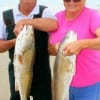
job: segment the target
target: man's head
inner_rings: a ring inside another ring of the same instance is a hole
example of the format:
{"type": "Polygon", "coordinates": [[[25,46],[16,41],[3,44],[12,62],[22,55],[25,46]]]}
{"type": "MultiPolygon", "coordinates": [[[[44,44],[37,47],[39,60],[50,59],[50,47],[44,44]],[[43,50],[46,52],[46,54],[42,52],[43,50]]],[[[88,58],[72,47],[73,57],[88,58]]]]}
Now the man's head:
{"type": "Polygon", "coordinates": [[[20,13],[21,11],[24,15],[28,15],[36,5],[37,1],[38,0],[20,0],[19,5],[20,13]]]}
{"type": "Polygon", "coordinates": [[[36,1],[38,0],[20,0],[20,4],[28,4],[29,5],[36,4],[36,1]]]}

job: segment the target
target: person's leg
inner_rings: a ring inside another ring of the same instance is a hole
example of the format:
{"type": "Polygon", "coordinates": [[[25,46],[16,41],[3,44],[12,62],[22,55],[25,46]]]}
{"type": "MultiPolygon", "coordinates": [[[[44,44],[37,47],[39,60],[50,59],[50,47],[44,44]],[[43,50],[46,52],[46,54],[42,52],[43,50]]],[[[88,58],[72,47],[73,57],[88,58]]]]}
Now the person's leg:
{"type": "Polygon", "coordinates": [[[99,82],[97,89],[97,99],[95,100],[100,100],[100,84],[99,82]]]}
{"type": "Polygon", "coordinates": [[[51,91],[49,89],[46,93],[44,90],[46,89],[42,90],[44,89],[40,90],[40,92],[38,92],[34,97],[33,95],[34,100],[52,100],[52,98],[51,91]]]}
{"type": "Polygon", "coordinates": [[[72,87],[70,87],[69,92],[69,100],[74,100],[74,95],[76,91],[76,89],[72,87]]]}
{"type": "Polygon", "coordinates": [[[11,97],[10,95],[10,100],[12,100],[12,99],[14,96],[15,91],[15,87],[14,84],[15,86],[14,82],[15,78],[14,80],[14,71],[13,64],[11,63],[9,63],[8,71],[9,77],[9,81],[10,89],[10,93],[11,97]]]}
{"type": "Polygon", "coordinates": [[[71,93],[70,96],[71,96],[70,100],[100,100],[100,83],[98,83],[90,86],[79,88],[72,87],[70,88],[74,91],[69,93],[71,93]],[[73,94],[73,99],[72,97],[73,94]]]}
{"type": "Polygon", "coordinates": [[[16,93],[15,91],[13,95],[11,95],[11,99],[9,100],[20,100],[20,96],[18,91],[16,91],[16,93]]]}
{"type": "Polygon", "coordinates": [[[34,97],[34,100],[52,100],[51,97],[43,96],[39,96],[41,97],[34,97]]]}
{"type": "Polygon", "coordinates": [[[35,99],[33,100],[52,100],[51,86],[52,85],[47,85],[47,87],[45,83],[45,85],[43,84],[41,85],[40,83],[39,86],[35,89],[36,88],[32,88],[31,92],[31,96],[35,99]]]}

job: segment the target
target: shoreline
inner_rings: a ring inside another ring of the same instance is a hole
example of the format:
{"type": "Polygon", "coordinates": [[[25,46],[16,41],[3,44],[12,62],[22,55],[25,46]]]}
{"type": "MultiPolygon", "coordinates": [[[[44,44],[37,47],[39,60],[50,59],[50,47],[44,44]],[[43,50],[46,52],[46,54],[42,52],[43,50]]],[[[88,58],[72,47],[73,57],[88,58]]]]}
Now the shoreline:
{"type": "Polygon", "coordinates": [[[0,53],[0,100],[9,100],[10,94],[10,92],[9,89],[10,91],[9,87],[9,83],[8,70],[8,64],[9,60],[8,56],[8,52],[4,52],[6,53],[0,53]]]}

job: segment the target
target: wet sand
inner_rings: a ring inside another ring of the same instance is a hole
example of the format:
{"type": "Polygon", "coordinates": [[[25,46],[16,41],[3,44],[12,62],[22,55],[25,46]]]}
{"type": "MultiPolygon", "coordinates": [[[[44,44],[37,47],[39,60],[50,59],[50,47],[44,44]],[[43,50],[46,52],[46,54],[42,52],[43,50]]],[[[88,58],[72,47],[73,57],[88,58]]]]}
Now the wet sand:
{"type": "MultiPolygon", "coordinates": [[[[8,64],[9,60],[8,56],[8,52],[4,53],[0,53],[0,100],[9,100],[10,93],[9,90],[9,84],[8,71],[8,64]]],[[[50,66],[53,66],[54,60],[56,58],[52,57],[50,58],[51,62],[50,64],[52,65],[50,66]]],[[[51,68],[52,71],[52,67],[51,68]]]]}

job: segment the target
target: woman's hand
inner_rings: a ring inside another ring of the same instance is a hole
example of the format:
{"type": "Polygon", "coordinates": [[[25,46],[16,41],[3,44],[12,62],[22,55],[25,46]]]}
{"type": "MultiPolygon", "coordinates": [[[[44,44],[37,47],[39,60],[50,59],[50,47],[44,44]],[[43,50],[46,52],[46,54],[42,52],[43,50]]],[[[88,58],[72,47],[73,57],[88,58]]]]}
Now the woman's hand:
{"type": "Polygon", "coordinates": [[[63,50],[64,55],[66,56],[75,55],[79,54],[82,49],[82,45],[81,41],[77,41],[79,40],[72,42],[65,46],[63,50]]]}

